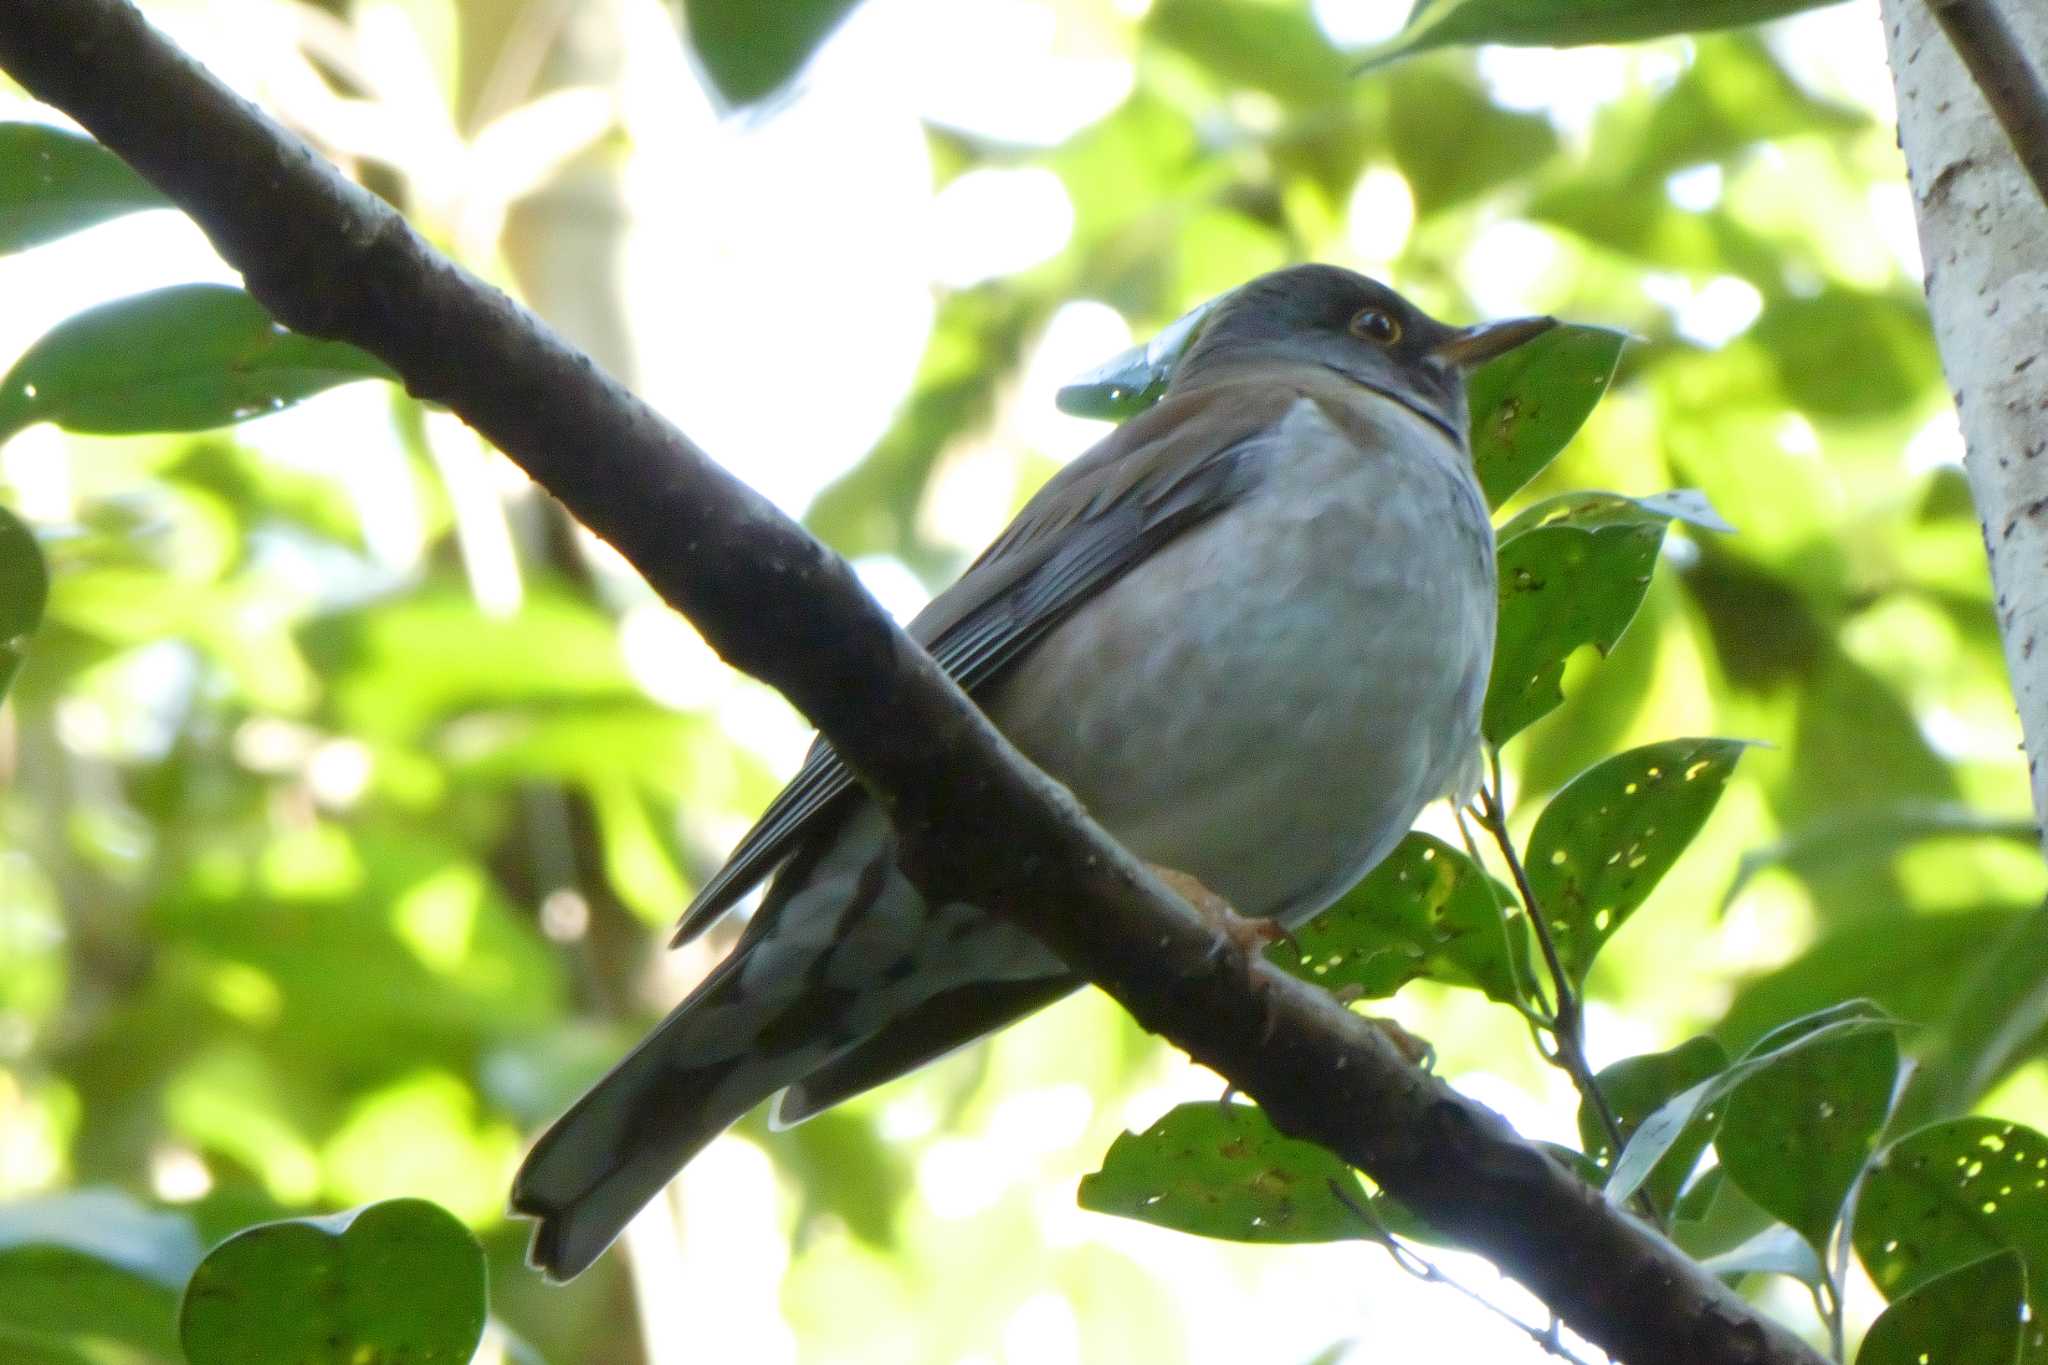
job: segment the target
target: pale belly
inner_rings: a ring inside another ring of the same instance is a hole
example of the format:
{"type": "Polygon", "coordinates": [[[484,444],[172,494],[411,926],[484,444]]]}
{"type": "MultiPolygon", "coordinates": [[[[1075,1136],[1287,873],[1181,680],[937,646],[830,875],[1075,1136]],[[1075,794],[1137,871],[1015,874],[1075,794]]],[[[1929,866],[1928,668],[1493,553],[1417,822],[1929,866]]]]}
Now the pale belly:
{"type": "MultiPolygon", "coordinates": [[[[1033,760],[1072,788],[1095,817],[1140,858],[1192,874],[1244,913],[1300,921],[1329,903],[1391,849],[1427,802],[1450,790],[1471,758],[1493,641],[1496,593],[1490,526],[1456,464],[1464,458],[1434,429],[1401,413],[1386,419],[1395,450],[1364,454],[1336,439],[1295,443],[1302,457],[1273,472],[1247,501],[1164,548],[1047,637],[987,701],[991,715],[1033,760]]],[[[1293,420],[1321,423],[1312,407],[1293,420]]]]}

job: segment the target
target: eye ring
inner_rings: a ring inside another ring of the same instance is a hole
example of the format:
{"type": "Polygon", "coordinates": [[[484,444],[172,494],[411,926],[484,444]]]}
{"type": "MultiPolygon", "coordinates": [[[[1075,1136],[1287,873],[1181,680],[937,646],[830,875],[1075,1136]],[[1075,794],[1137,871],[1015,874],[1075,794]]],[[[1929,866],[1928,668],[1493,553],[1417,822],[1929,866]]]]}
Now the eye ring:
{"type": "Polygon", "coordinates": [[[1356,337],[1390,347],[1397,343],[1402,335],[1401,324],[1390,312],[1377,307],[1367,307],[1356,313],[1349,322],[1349,331],[1356,337]]]}

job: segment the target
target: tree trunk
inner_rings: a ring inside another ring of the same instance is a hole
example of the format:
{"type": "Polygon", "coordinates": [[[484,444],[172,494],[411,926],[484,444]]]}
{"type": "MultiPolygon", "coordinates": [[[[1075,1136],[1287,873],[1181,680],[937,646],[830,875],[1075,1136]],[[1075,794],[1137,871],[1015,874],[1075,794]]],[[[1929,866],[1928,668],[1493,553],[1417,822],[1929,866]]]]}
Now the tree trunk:
{"type": "MultiPolygon", "coordinates": [[[[1899,130],[1914,196],[1934,333],[1959,412],[1966,445],[1965,467],[1986,540],[1999,625],[2021,722],[2037,818],[2048,824],[2048,358],[2048,210],[1986,100],[1937,22],[1929,0],[1881,0],[1898,100],[1899,130]]],[[[2023,46],[2038,61],[2048,53],[2048,8],[2028,0],[1998,6],[2023,46]]]]}

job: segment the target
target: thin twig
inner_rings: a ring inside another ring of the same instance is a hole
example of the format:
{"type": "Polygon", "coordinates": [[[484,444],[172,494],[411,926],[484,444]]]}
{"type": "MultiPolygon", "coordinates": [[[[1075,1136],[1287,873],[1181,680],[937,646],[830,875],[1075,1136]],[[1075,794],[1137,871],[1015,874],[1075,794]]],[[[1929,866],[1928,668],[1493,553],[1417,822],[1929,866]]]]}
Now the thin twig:
{"type": "Polygon", "coordinates": [[[1508,829],[1503,797],[1503,776],[1497,749],[1488,746],[1488,781],[1481,786],[1479,819],[1498,847],[1534,928],[1550,975],[1555,1002],[1552,1029],[1556,1050],[1551,1060],[1567,1072],[1584,1098],[1595,1109],[1614,1152],[1618,1155],[1625,1141],[1618,1121],[1592,1074],[1583,1050],[1583,1004],[1563,963],[1554,936],[1508,829]]]}
{"type": "Polygon", "coordinates": [[[1993,0],[1927,0],[1929,8],[1975,81],[2044,202],[2048,202],[2048,87],[2029,61],[2020,42],[1993,0]]]}
{"type": "Polygon", "coordinates": [[[1526,994],[1527,998],[1515,1001],[1514,1005],[1534,1029],[1549,1029],[1555,1023],[1550,1003],[1543,995],[1540,982],[1532,978],[1524,981],[1522,973],[1523,956],[1515,953],[1508,938],[1509,906],[1502,896],[1497,881],[1487,872],[1485,860],[1467,821],[1467,810],[1453,802],[1452,814],[1467,853],[1482,879],[1501,931],[1510,974],[1514,977],[1517,990],[1526,994]]]}
{"type": "MultiPolygon", "coordinates": [[[[1535,931],[1550,975],[1555,1002],[1550,1029],[1555,1049],[1545,1057],[1568,1074],[1583,1099],[1596,1115],[1616,1160],[1627,1143],[1619,1119],[1600,1086],[1585,1055],[1583,1003],[1563,963],[1554,936],[1509,831],[1504,802],[1504,778],[1498,747],[1487,745],[1487,780],[1481,785],[1478,818],[1494,840],[1506,864],[1535,931]]],[[[1638,1210],[1662,1228],[1666,1218],[1646,1187],[1631,1199],[1638,1210]]]]}
{"type": "Polygon", "coordinates": [[[1571,1365],[1589,1365],[1583,1359],[1564,1345],[1561,1339],[1561,1321],[1553,1314],[1548,1328],[1535,1327],[1444,1272],[1395,1236],[1369,1207],[1358,1202],[1340,1181],[1333,1179],[1327,1182],[1331,1193],[1366,1226],[1373,1239],[1385,1249],[1398,1267],[1423,1282],[1444,1285],[1526,1334],[1541,1348],[1571,1365]]]}

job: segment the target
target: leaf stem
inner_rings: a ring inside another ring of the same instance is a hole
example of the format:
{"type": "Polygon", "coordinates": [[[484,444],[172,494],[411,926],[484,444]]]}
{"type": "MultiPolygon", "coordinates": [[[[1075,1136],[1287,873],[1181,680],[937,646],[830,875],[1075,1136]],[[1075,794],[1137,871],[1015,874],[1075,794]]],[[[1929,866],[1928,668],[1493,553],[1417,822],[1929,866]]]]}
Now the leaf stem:
{"type": "Polygon", "coordinates": [[[1442,1271],[1395,1236],[1369,1206],[1360,1204],[1341,1182],[1333,1179],[1328,1182],[1331,1193],[1367,1227],[1370,1236],[1387,1251],[1398,1267],[1423,1282],[1445,1285],[1525,1334],[1542,1349],[1570,1365],[1588,1365],[1583,1359],[1564,1345],[1561,1338],[1561,1321],[1553,1315],[1547,1328],[1535,1327],[1442,1271]]]}
{"type": "MultiPolygon", "coordinates": [[[[1585,1056],[1583,1002],[1564,964],[1555,939],[1509,831],[1504,802],[1504,779],[1498,746],[1486,745],[1487,775],[1480,788],[1477,818],[1493,839],[1504,860],[1533,927],[1550,976],[1555,1002],[1549,1025],[1555,1051],[1543,1055],[1565,1072],[1598,1119],[1616,1160],[1626,1144],[1618,1118],[1599,1085],[1585,1056]]],[[[1662,1213],[1646,1189],[1638,1191],[1633,1203],[1660,1228],[1666,1224],[1662,1213]]]]}

